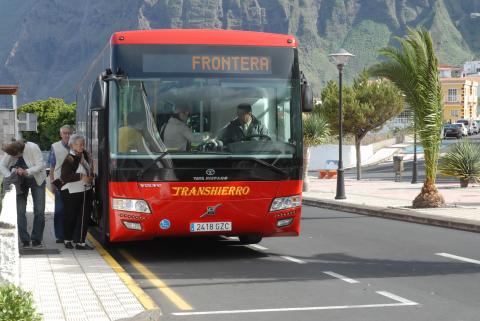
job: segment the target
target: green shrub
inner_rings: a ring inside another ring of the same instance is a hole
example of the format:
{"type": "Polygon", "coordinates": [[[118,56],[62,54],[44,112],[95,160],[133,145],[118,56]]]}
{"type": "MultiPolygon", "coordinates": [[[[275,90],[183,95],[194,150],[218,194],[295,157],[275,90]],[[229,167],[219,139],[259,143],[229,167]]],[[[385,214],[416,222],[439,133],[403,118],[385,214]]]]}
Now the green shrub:
{"type": "Polygon", "coordinates": [[[465,139],[460,142],[455,144],[445,155],[440,161],[439,168],[441,175],[456,177],[460,179],[468,180],[472,179],[477,181],[480,180],[480,145],[472,143],[465,139]]]}
{"type": "Polygon", "coordinates": [[[303,136],[305,148],[306,147],[314,146],[322,144],[329,135],[330,131],[329,126],[325,118],[321,115],[312,113],[313,114],[303,114],[303,136]]]}
{"type": "Polygon", "coordinates": [[[34,303],[32,294],[23,290],[19,287],[9,284],[11,285],[0,285],[0,321],[41,321],[41,316],[36,311],[34,307],[34,303]]]}

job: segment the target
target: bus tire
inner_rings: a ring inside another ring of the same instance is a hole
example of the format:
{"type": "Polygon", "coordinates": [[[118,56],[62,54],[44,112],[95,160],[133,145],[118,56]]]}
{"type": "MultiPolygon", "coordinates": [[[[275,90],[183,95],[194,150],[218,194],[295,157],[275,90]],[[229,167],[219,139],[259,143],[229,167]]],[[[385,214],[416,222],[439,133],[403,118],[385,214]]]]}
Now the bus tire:
{"type": "Polygon", "coordinates": [[[262,239],[262,236],[260,235],[255,235],[249,234],[251,235],[243,235],[239,236],[239,240],[241,244],[246,244],[244,245],[251,244],[255,244],[259,243],[262,239]]]}
{"type": "Polygon", "coordinates": [[[100,232],[100,241],[103,247],[108,248],[113,248],[115,244],[111,242],[109,237],[105,232],[101,231],[100,232]]]}

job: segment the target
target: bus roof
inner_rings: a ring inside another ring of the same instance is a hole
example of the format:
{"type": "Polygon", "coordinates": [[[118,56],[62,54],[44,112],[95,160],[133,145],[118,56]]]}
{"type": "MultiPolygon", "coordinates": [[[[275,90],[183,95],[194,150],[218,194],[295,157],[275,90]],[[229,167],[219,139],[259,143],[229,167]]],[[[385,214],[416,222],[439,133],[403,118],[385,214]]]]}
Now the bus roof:
{"type": "Polygon", "coordinates": [[[261,46],[288,47],[297,48],[297,43],[295,37],[290,35],[259,32],[232,30],[218,30],[196,29],[159,29],[157,30],[141,30],[117,32],[112,35],[111,40],[111,45],[130,45],[151,44],[186,45],[190,44],[197,45],[221,45],[244,46],[261,46]]]}

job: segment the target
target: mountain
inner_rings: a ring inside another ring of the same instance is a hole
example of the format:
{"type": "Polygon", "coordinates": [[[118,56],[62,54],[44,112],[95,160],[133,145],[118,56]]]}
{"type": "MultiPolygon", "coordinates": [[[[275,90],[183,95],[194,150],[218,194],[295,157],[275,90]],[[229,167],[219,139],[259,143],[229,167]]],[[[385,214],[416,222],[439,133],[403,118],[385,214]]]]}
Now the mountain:
{"type": "Polygon", "coordinates": [[[377,50],[387,45],[395,44],[394,37],[404,35],[408,27],[423,26],[431,31],[441,63],[460,65],[466,60],[478,59],[480,55],[480,43],[478,35],[480,19],[471,13],[480,13],[480,0],[214,0],[21,0],[0,0],[0,84],[20,84],[20,103],[51,97],[63,97],[69,102],[75,100],[75,87],[90,63],[115,31],[138,29],[179,28],[210,28],[237,29],[294,34],[299,40],[302,67],[318,95],[326,81],[337,78],[337,68],[328,61],[328,54],[343,48],[357,55],[345,69],[345,77],[350,80],[360,71],[378,60],[377,50]]]}

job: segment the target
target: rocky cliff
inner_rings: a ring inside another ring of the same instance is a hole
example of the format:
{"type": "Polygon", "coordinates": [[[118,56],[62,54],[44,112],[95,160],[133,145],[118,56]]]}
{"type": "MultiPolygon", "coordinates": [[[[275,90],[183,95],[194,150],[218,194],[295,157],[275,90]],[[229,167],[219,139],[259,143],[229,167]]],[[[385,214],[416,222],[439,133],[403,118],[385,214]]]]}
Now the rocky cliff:
{"type": "Polygon", "coordinates": [[[328,60],[328,54],[342,47],[357,55],[346,69],[346,77],[350,79],[360,71],[376,61],[378,48],[394,43],[394,37],[404,35],[407,27],[423,26],[432,32],[441,63],[461,64],[468,59],[479,58],[480,44],[478,33],[480,29],[480,17],[471,14],[480,11],[480,1],[476,0],[239,0],[63,0],[0,0],[0,83],[18,83],[21,87],[20,103],[50,97],[63,97],[68,101],[75,100],[75,87],[91,60],[95,57],[114,31],[134,29],[179,28],[210,28],[239,29],[294,34],[299,38],[302,66],[318,93],[325,81],[336,77],[336,69],[328,60]]]}

